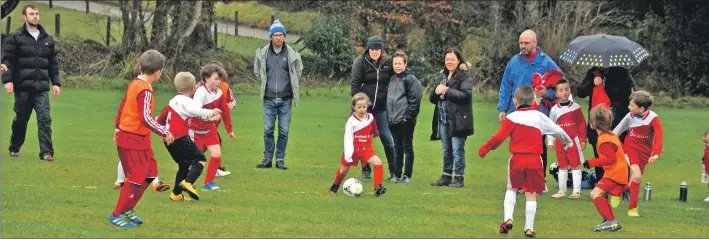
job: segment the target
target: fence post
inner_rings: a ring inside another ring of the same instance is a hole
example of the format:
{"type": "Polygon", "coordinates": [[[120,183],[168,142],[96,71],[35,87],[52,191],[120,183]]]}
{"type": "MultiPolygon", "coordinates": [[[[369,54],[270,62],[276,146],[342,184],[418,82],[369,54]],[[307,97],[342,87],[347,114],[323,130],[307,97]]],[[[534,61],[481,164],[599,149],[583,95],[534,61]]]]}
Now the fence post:
{"type": "Polygon", "coordinates": [[[275,16],[273,15],[271,15],[271,23],[272,25],[275,20],[275,16]]]}
{"type": "Polygon", "coordinates": [[[57,13],[55,15],[55,36],[58,37],[60,36],[60,15],[61,14],[57,13]]]}
{"type": "Polygon", "coordinates": [[[214,23],[214,40],[215,46],[218,46],[218,32],[217,23],[214,23]]]}
{"type": "Polygon", "coordinates": [[[49,0],[49,8],[52,8],[53,7],[52,0],[49,0]]]}
{"type": "Polygon", "coordinates": [[[235,31],[235,35],[238,36],[239,34],[238,30],[239,22],[239,12],[237,11],[235,11],[234,20],[235,31]]]}
{"type": "Polygon", "coordinates": [[[89,9],[89,0],[87,0],[85,1],[86,9],[85,10],[87,14],[90,12],[89,9]]]}
{"type": "Polygon", "coordinates": [[[106,44],[107,47],[110,47],[111,31],[111,18],[109,17],[107,17],[107,21],[106,44]]]}
{"type": "Polygon", "coordinates": [[[11,21],[12,17],[10,16],[7,17],[6,28],[6,34],[9,35],[9,33],[11,25],[11,21]]]}

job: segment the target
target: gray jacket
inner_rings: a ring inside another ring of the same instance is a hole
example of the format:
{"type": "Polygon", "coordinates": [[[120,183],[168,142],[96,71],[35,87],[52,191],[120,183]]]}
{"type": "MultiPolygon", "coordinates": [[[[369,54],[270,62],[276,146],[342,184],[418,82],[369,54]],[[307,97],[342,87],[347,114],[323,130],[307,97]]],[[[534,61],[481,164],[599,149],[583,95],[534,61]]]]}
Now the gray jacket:
{"type": "MultiPolygon", "coordinates": [[[[293,92],[293,98],[296,107],[299,106],[299,79],[302,74],[303,66],[300,54],[296,51],[289,45],[285,44],[288,54],[289,69],[291,82],[291,88],[293,92]]],[[[267,80],[266,64],[268,51],[270,47],[270,43],[262,48],[256,50],[256,54],[254,62],[254,70],[255,74],[259,77],[261,81],[260,88],[260,92],[261,100],[263,101],[265,93],[267,80]]]]}
{"type": "Polygon", "coordinates": [[[389,124],[396,124],[404,122],[415,122],[420,110],[420,104],[422,97],[423,91],[420,81],[406,70],[400,74],[394,74],[391,78],[389,82],[386,104],[386,106],[389,124]]]}

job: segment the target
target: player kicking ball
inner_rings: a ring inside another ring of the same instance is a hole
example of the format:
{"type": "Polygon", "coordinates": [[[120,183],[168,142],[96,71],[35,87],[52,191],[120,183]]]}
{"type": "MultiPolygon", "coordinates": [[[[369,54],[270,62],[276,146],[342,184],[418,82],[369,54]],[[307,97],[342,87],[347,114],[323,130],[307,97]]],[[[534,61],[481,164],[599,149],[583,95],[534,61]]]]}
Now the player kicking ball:
{"type": "Polygon", "coordinates": [[[383,172],[383,168],[381,160],[376,154],[372,146],[372,139],[379,135],[374,118],[371,114],[367,113],[367,107],[371,104],[369,99],[365,93],[356,93],[352,99],[352,106],[354,113],[348,120],[345,127],[344,144],[344,151],[340,161],[341,165],[336,174],[335,180],[329,192],[332,196],[336,194],[342,181],[347,174],[350,167],[357,167],[359,163],[365,164],[365,161],[370,164],[374,165],[374,179],[373,184],[375,189],[372,194],[378,197],[388,191],[382,184],[383,172]]]}

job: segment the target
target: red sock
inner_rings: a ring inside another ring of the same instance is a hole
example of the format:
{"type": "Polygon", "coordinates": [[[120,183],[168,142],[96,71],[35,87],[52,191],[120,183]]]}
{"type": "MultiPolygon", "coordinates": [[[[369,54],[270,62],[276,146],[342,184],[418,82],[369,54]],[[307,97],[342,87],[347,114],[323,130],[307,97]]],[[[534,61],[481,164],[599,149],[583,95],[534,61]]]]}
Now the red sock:
{"type": "Polygon", "coordinates": [[[221,168],[221,158],[219,158],[211,157],[209,163],[208,162],[207,172],[205,178],[205,184],[212,183],[218,170],[220,166],[221,168]]]}
{"type": "Polygon", "coordinates": [[[132,199],[130,198],[133,193],[133,186],[135,186],[136,185],[131,183],[127,181],[121,189],[119,194],[119,198],[116,207],[113,212],[113,216],[117,216],[120,214],[124,213],[130,208],[132,201],[132,199]]]}
{"type": "Polygon", "coordinates": [[[383,166],[381,165],[374,165],[374,182],[373,180],[374,187],[376,187],[380,185],[382,185],[383,175],[383,166]]]}
{"type": "Polygon", "coordinates": [[[336,177],[335,180],[333,184],[339,186],[346,175],[341,173],[339,167],[336,173],[336,177]]]}
{"type": "Polygon", "coordinates": [[[129,208],[125,210],[130,210],[135,209],[135,208],[139,201],[142,197],[144,193],[151,184],[152,181],[148,182],[147,181],[145,182],[139,186],[134,184],[131,185],[135,186],[133,188],[134,192],[133,193],[133,198],[131,199],[129,208]]]}
{"type": "Polygon", "coordinates": [[[615,218],[610,206],[609,201],[602,197],[596,197],[594,200],[594,204],[596,207],[601,216],[607,221],[611,221],[615,220],[615,218]]]}
{"type": "Polygon", "coordinates": [[[639,184],[633,181],[631,181],[630,186],[630,195],[629,210],[632,209],[637,208],[638,199],[639,197],[639,184]]]}

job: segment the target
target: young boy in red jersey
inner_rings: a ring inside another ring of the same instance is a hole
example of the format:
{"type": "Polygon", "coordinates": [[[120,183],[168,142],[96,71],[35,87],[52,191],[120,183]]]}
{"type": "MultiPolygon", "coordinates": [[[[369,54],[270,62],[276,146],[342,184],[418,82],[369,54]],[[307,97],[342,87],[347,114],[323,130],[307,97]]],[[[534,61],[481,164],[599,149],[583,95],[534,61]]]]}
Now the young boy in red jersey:
{"type": "Polygon", "coordinates": [[[144,222],[136,214],[134,209],[146,189],[158,174],[157,164],[152,151],[150,133],[151,131],[163,137],[163,141],[169,145],[173,143],[174,137],[167,129],[156,122],[151,116],[154,106],[154,99],[151,84],[160,79],[162,69],[165,63],[165,57],[159,52],[155,50],[148,50],[142,54],[139,60],[139,76],[132,80],[120,105],[116,120],[116,127],[119,131],[114,132],[119,157],[129,184],[121,188],[120,195],[115,209],[109,217],[109,223],[122,227],[134,227],[144,222]]]}
{"type": "MultiPolygon", "coordinates": [[[[647,91],[637,91],[631,94],[629,107],[630,113],[623,118],[613,131],[617,136],[628,130],[628,134],[623,143],[623,148],[628,157],[631,171],[631,177],[629,186],[630,194],[630,200],[628,209],[628,216],[635,217],[639,216],[637,205],[639,196],[639,187],[642,180],[642,175],[647,164],[656,162],[662,149],[663,141],[663,129],[657,114],[649,109],[653,101],[652,96],[647,91]]],[[[617,207],[620,199],[619,197],[611,197],[611,203],[614,208],[617,207]]]]}
{"type": "Polygon", "coordinates": [[[352,107],[354,112],[346,123],[344,139],[344,151],[340,161],[341,165],[336,174],[335,180],[329,191],[331,195],[336,194],[341,183],[348,171],[350,167],[357,167],[361,161],[364,165],[365,162],[374,165],[374,179],[373,184],[375,189],[372,194],[378,197],[386,192],[387,189],[382,185],[383,171],[382,163],[380,159],[376,154],[372,145],[372,139],[378,137],[379,133],[374,118],[372,114],[367,113],[367,107],[372,103],[365,93],[356,93],[352,99],[352,107]]]}
{"type": "Polygon", "coordinates": [[[559,170],[558,178],[559,186],[559,192],[551,196],[558,199],[566,197],[567,186],[568,168],[571,168],[573,188],[572,193],[568,198],[577,199],[581,196],[581,189],[582,175],[581,166],[583,161],[585,161],[582,150],[586,147],[586,122],[581,109],[580,105],[570,100],[570,84],[567,80],[563,79],[557,82],[556,87],[556,94],[559,100],[551,109],[550,114],[550,119],[562,128],[565,132],[573,141],[573,145],[571,148],[564,150],[561,141],[556,140],[552,135],[547,138],[549,149],[554,149],[554,143],[556,146],[556,153],[559,170]]]}
{"type": "MultiPolygon", "coordinates": [[[[230,138],[236,139],[232,129],[231,118],[227,101],[223,96],[225,93],[219,88],[220,82],[227,78],[227,74],[223,68],[217,64],[208,64],[201,69],[201,75],[204,80],[204,84],[198,87],[195,91],[193,99],[204,109],[220,109],[225,126],[230,138]]],[[[195,143],[202,152],[208,150],[210,154],[210,158],[204,182],[203,190],[221,190],[221,187],[217,186],[214,179],[219,167],[221,166],[221,145],[216,126],[219,121],[206,121],[195,118],[191,118],[189,123],[190,131],[195,143]]]]}
{"type": "Polygon", "coordinates": [[[520,85],[516,91],[513,100],[517,110],[506,117],[498,131],[483,145],[479,149],[479,156],[483,159],[488,152],[497,148],[504,142],[506,138],[510,137],[510,151],[512,155],[509,161],[508,183],[504,201],[504,218],[499,230],[501,234],[506,234],[513,228],[513,214],[518,189],[523,189],[527,200],[526,205],[525,238],[536,238],[533,226],[537,207],[536,196],[545,190],[544,173],[541,156],[545,144],[538,140],[543,135],[554,135],[564,143],[563,149],[568,149],[573,145],[572,141],[562,128],[553,123],[547,116],[531,107],[534,97],[534,91],[530,85],[520,85]]]}
{"type": "Polygon", "coordinates": [[[195,83],[195,77],[188,72],[180,72],[175,76],[174,83],[178,95],[172,98],[162,112],[157,118],[158,123],[165,125],[174,135],[175,141],[170,145],[166,145],[167,148],[174,161],[178,164],[178,170],[175,181],[175,186],[169,198],[174,201],[190,200],[182,196],[182,192],[185,191],[195,200],[199,200],[199,195],[194,189],[193,185],[201,174],[206,160],[203,154],[194,142],[189,138],[188,118],[197,118],[210,121],[215,121],[220,119],[221,109],[202,109],[201,106],[192,99],[194,93],[195,83]]]}
{"type": "Polygon", "coordinates": [[[604,105],[599,105],[591,109],[589,119],[591,128],[598,132],[598,137],[597,148],[599,154],[599,158],[591,159],[584,163],[584,167],[589,168],[593,168],[597,166],[602,166],[605,172],[602,179],[596,184],[595,188],[591,191],[590,195],[600,215],[604,218],[604,222],[594,228],[593,231],[602,231],[606,230],[617,231],[621,230],[621,227],[614,215],[611,207],[608,201],[604,196],[606,193],[613,196],[618,197],[627,190],[628,174],[628,166],[626,160],[626,154],[618,137],[615,133],[610,130],[612,125],[612,114],[608,107],[604,105]]]}

